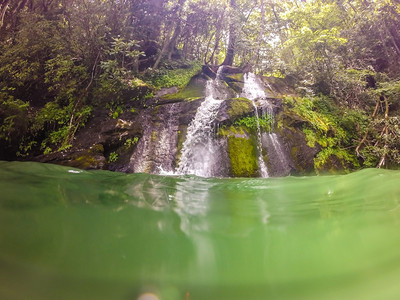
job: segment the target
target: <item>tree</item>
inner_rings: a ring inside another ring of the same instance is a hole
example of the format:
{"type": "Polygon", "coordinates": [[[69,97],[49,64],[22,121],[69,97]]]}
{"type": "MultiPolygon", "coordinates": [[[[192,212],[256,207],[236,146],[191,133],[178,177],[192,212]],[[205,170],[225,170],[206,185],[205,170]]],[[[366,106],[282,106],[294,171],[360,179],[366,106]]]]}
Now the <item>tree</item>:
{"type": "Polygon", "coordinates": [[[181,32],[182,24],[181,16],[183,9],[186,0],[178,0],[175,7],[171,10],[170,17],[170,22],[167,29],[163,46],[161,51],[158,56],[156,61],[154,64],[153,68],[158,68],[162,58],[166,55],[170,60],[178,38],[181,32]]]}
{"type": "Polygon", "coordinates": [[[235,52],[235,48],[237,33],[235,21],[234,14],[236,7],[236,0],[230,0],[230,11],[231,15],[229,29],[229,40],[227,49],[225,59],[222,64],[223,65],[232,66],[234,60],[235,52]]]}

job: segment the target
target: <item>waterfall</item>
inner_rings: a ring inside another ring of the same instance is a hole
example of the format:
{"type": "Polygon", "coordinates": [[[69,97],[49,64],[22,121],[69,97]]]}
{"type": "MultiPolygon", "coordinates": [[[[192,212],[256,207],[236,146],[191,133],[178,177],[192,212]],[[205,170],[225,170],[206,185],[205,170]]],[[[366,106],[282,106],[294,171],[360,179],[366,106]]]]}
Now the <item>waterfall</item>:
{"type": "Polygon", "coordinates": [[[218,155],[216,155],[218,148],[216,144],[214,136],[215,132],[215,126],[214,122],[222,103],[228,95],[223,91],[224,87],[221,83],[220,79],[220,75],[223,69],[222,65],[218,70],[216,79],[208,81],[206,85],[206,97],[197,111],[194,118],[188,127],[186,139],[183,145],[180,162],[177,169],[177,174],[193,174],[199,176],[208,177],[215,176],[216,168],[218,161],[218,155]]]}
{"type": "Polygon", "coordinates": [[[130,160],[131,169],[136,173],[150,173],[154,174],[167,173],[172,173],[176,153],[177,135],[179,124],[179,106],[174,104],[160,106],[156,117],[154,117],[150,114],[141,115],[141,122],[143,125],[144,130],[143,135],[138,144],[136,150],[133,154],[130,160]]]}
{"type": "Polygon", "coordinates": [[[265,108],[262,110],[262,114],[272,121],[273,125],[275,117],[272,104],[266,99],[266,95],[262,84],[255,74],[251,73],[247,73],[244,77],[244,87],[242,92],[242,96],[252,101],[255,111],[255,115],[257,119],[257,140],[258,160],[262,177],[267,177],[272,174],[280,176],[289,174],[291,169],[289,160],[282,146],[276,133],[272,132],[272,128],[270,128],[269,132],[262,132],[259,123],[259,114],[256,100],[264,100],[263,104],[265,108]],[[268,170],[262,156],[262,152],[263,144],[268,151],[269,164],[270,170],[268,170]]]}
{"type": "Polygon", "coordinates": [[[247,73],[244,77],[244,86],[242,92],[242,96],[250,100],[251,100],[255,110],[255,114],[257,127],[257,143],[258,161],[260,172],[261,177],[269,177],[268,170],[266,165],[262,156],[262,146],[261,131],[259,122],[259,118],[258,109],[255,100],[260,98],[263,99],[266,97],[264,90],[262,89],[257,81],[257,77],[252,73],[247,73]]]}

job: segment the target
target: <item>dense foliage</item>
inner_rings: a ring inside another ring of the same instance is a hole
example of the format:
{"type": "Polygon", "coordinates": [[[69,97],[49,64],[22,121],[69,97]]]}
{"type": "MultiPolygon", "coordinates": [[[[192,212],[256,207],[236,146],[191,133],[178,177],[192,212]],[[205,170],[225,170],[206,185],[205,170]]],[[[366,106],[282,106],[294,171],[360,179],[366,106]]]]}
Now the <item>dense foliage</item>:
{"type": "Polygon", "coordinates": [[[160,0],[0,0],[0,143],[2,159],[63,150],[71,147],[75,134],[87,121],[96,105],[109,108],[113,117],[122,112],[121,103],[133,100],[133,106],[143,104],[143,99],[151,97],[158,88],[173,86],[185,87],[190,77],[200,70],[200,63],[214,65],[225,64],[252,67],[254,71],[267,75],[285,77],[297,83],[298,100],[287,100],[292,109],[308,123],[303,129],[309,144],[317,143],[324,149],[315,160],[318,167],[331,153],[356,166],[360,163],[369,166],[394,165],[400,163],[399,147],[400,47],[400,2],[396,0],[328,0],[279,1],[271,0],[176,0],[172,1],[160,0]]]}

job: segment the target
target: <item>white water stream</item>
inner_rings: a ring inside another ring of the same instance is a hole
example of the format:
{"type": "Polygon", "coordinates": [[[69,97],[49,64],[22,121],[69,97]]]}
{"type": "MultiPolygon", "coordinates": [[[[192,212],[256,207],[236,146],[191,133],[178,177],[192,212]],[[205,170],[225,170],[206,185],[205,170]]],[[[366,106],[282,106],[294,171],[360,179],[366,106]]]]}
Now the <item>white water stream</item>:
{"type": "Polygon", "coordinates": [[[256,75],[252,73],[247,73],[244,77],[244,85],[241,96],[251,100],[255,110],[255,114],[257,122],[257,142],[258,162],[260,170],[260,175],[264,178],[269,177],[268,170],[263,158],[262,151],[261,129],[260,129],[258,109],[256,103],[256,99],[265,99],[266,95],[264,90],[261,86],[257,79],[256,75]]]}
{"type": "Polygon", "coordinates": [[[290,163],[276,133],[272,132],[272,128],[270,128],[269,132],[262,132],[260,128],[259,121],[260,116],[258,107],[256,102],[260,100],[263,101],[262,106],[262,116],[266,117],[274,122],[275,117],[272,104],[267,99],[263,84],[255,74],[251,73],[247,73],[244,77],[244,87],[241,96],[251,100],[253,104],[257,121],[257,141],[258,159],[261,175],[263,177],[267,177],[272,174],[286,175],[290,173],[290,163]],[[273,170],[268,170],[263,159],[262,154],[263,145],[267,149],[270,166],[273,170]]]}
{"type": "Polygon", "coordinates": [[[217,164],[218,155],[215,155],[218,150],[214,137],[214,121],[218,113],[220,107],[223,101],[226,100],[227,95],[222,91],[220,77],[223,67],[222,65],[218,70],[216,80],[208,80],[206,87],[206,98],[198,109],[194,118],[188,127],[186,139],[183,144],[182,153],[179,165],[176,174],[193,174],[198,176],[209,177],[214,176],[215,172],[214,168],[217,164]]]}

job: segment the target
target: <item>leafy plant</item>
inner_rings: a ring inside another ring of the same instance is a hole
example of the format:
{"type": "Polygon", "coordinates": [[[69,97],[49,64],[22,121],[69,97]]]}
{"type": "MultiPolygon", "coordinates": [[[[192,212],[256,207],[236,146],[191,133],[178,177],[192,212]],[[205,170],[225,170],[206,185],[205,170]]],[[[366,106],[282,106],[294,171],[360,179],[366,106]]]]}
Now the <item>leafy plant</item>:
{"type": "Polygon", "coordinates": [[[166,88],[175,86],[181,89],[185,87],[189,82],[192,77],[197,74],[201,71],[201,65],[198,61],[193,61],[187,68],[169,69],[165,69],[167,68],[161,69],[151,70],[146,73],[145,80],[146,80],[157,89],[164,87],[166,88]]]}
{"type": "MultiPolygon", "coordinates": [[[[137,73],[138,69],[138,62],[139,56],[143,56],[143,52],[139,50],[138,42],[134,40],[125,41],[125,39],[119,36],[112,38],[111,47],[105,53],[109,55],[109,59],[100,62],[100,65],[103,70],[110,78],[119,80],[124,81],[127,77],[131,77],[131,73],[137,73]]],[[[130,84],[140,85],[141,83],[139,79],[135,79],[130,82],[130,84]]]]}
{"type": "Polygon", "coordinates": [[[13,96],[8,94],[4,88],[0,93],[0,139],[11,143],[17,142],[20,137],[27,131],[28,127],[28,115],[27,115],[29,104],[13,97],[13,96]]]}
{"type": "Polygon", "coordinates": [[[316,97],[287,97],[283,100],[290,112],[298,116],[304,120],[303,129],[303,133],[305,134],[307,143],[309,147],[315,147],[317,143],[322,149],[314,160],[314,166],[317,171],[323,169],[324,165],[328,163],[331,158],[335,156],[341,161],[344,168],[348,168],[344,162],[353,167],[360,167],[355,155],[356,143],[364,131],[366,126],[366,116],[358,110],[347,110],[340,108],[333,102],[331,98],[324,96],[316,97]]]}
{"type": "Polygon", "coordinates": [[[129,138],[124,142],[124,146],[128,148],[129,148],[134,145],[138,143],[139,139],[138,137],[133,137],[135,138],[129,138]]]}
{"type": "Polygon", "coordinates": [[[246,127],[251,130],[256,130],[258,125],[262,130],[269,131],[271,131],[273,127],[274,121],[273,117],[270,115],[266,114],[259,118],[255,116],[251,116],[242,118],[234,122],[234,125],[238,126],[242,126],[246,127]]]}
{"type": "Polygon", "coordinates": [[[110,163],[115,162],[117,161],[119,156],[118,155],[116,152],[111,152],[109,156],[108,162],[110,163]]]}
{"type": "Polygon", "coordinates": [[[111,102],[106,104],[106,108],[109,109],[109,114],[113,119],[117,119],[119,116],[119,115],[123,113],[123,111],[122,104],[121,104],[117,102],[111,101],[111,102]]]}

